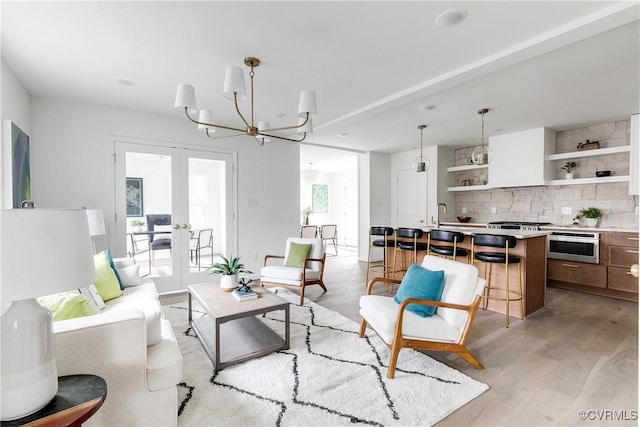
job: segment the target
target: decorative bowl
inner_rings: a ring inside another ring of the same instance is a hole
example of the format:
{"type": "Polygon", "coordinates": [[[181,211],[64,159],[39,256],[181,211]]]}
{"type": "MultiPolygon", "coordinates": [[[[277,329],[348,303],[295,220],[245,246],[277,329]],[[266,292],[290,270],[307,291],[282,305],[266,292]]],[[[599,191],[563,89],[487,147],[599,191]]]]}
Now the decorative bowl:
{"type": "Polygon", "coordinates": [[[466,223],[470,221],[472,218],[473,217],[465,216],[457,216],[457,220],[462,223],[466,223]]]}
{"type": "Polygon", "coordinates": [[[606,177],[611,176],[611,171],[609,170],[606,170],[602,171],[596,171],[596,176],[599,177],[606,177]]]}

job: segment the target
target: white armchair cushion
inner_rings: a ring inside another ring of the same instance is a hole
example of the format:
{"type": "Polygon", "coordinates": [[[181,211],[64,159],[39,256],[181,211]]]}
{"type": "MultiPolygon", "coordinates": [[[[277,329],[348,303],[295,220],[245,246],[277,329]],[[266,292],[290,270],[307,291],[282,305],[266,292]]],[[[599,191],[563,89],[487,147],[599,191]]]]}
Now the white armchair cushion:
{"type": "MultiPolygon", "coordinates": [[[[324,254],[324,245],[322,239],[314,238],[288,238],[286,243],[285,256],[285,260],[287,259],[290,246],[291,241],[292,242],[300,244],[311,244],[313,245],[309,254],[309,258],[321,259],[324,254]]],[[[316,261],[308,263],[306,267],[315,270],[319,271],[322,267],[321,263],[316,261]]]]}
{"type": "MultiPolygon", "coordinates": [[[[460,340],[461,329],[454,327],[438,315],[439,311],[431,317],[421,317],[405,309],[404,313],[402,334],[405,339],[420,339],[455,343],[460,340]]],[[[363,295],[360,300],[360,314],[387,344],[392,344],[398,312],[400,306],[390,297],[375,295],[363,295]]]]}
{"type": "MultiPolygon", "coordinates": [[[[466,264],[440,257],[428,255],[423,258],[422,266],[431,270],[445,270],[445,284],[440,301],[449,303],[465,305],[470,305],[478,291],[484,287],[484,280],[478,281],[478,271],[476,267],[466,264]]],[[[458,328],[463,328],[469,315],[466,311],[447,308],[437,308],[437,314],[452,325],[458,328]]]]}
{"type": "MultiPolygon", "coordinates": [[[[262,268],[260,273],[262,281],[270,282],[274,281],[280,283],[300,286],[302,282],[302,268],[279,266],[267,266],[262,268]]],[[[307,268],[305,271],[306,280],[314,280],[319,278],[320,272],[318,271],[307,268]]]]}
{"type": "MultiPolygon", "coordinates": [[[[156,298],[147,296],[146,298],[124,298],[108,301],[106,304],[108,310],[114,311],[136,309],[143,312],[147,331],[146,335],[147,341],[147,346],[152,346],[157,344],[162,340],[161,322],[163,318],[162,306],[157,299],[157,295],[155,288],[152,283],[153,292],[156,296],[156,298]]],[[[151,295],[149,287],[142,286],[133,288],[125,288],[128,289],[139,289],[143,291],[148,295],[151,295]]]]}
{"type": "Polygon", "coordinates": [[[171,325],[168,320],[162,318],[161,325],[161,337],[158,343],[147,348],[147,386],[150,391],[154,391],[173,386],[182,381],[183,365],[183,357],[178,346],[175,345],[176,341],[171,325]]]}

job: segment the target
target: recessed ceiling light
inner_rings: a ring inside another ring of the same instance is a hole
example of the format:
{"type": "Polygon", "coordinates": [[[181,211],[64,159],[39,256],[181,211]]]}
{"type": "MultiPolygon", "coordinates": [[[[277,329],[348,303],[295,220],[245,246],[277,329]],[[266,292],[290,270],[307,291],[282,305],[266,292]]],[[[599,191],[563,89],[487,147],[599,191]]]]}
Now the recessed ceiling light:
{"type": "Polygon", "coordinates": [[[446,28],[455,26],[463,22],[466,18],[467,14],[466,10],[462,9],[449,9],[442,13],[437,17],[435,22],[437,26],[446,28]]]}
{"type": "Polygon", "coordinates": [[[490,130],[492,131],[490,132],[501,132],[505,130],[504,128],[495,128],[490,130]]]}
{"type": "Polygon", "coordinates": [[[421,111],[426,111],[431,110],[436,108],[436,106],[432,104],[428,105],[421,105],[417,108],[421,111]]]}
{"type": "Polygon", "coordinates": [[[125,86],[135,86],[136,84],[136,82],[132,80],[123,78],[114,78],[114,81],[119,84],[125,86]]]}
{"type": "Polygon", "coordinates": [[[287,118],[287,114],[283,112],[284,113],[277,113],[275,117],[279,119],[282,119],[287,118]]]}
{"type": "Polygon", "coordinates": [[[336,135],[341,138],[345,138],[349,136],[349,134],[347,133],[340,133],[336,135]]]}

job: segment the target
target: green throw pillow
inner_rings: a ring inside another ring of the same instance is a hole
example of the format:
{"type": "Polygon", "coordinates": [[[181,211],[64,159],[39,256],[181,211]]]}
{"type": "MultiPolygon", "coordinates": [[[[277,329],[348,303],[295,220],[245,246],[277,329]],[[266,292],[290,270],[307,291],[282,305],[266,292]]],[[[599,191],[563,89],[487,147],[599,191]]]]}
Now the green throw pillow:
{"type": "MultiPolygon", "coordinates": [[[[399,304],[408,298],[413,298],[440,301],[441,296],[444,288],[445,278],[444,271],[433,271],[426,269],[415,263],[413,263],[406,272],[396,293],[394,300],[399,304]]],[[[406,309],[422,317],[432,316],[436,311],[436,307],[416,304],[409,304],[406,309]]]]}
{"type": "Polygon", "coordinates": [[[121,296],[123,293],[117,278],[111,266],[108,258],[105,252],[101,252],[93,257],[96,271],[96,280],[95,285],[97,290],[104,302],[121,296]]]}
{"type": "Polygon", "coordinates": [[[293,242],[290,242],[290,245],[287,257],[285,262],[285,266],[290,267],[295,267],[302,268],[305,260],[309,255],[311,251],[312,244],[301,244],[293,242]]]}
{"type": "Polygon", "coordinates": [[[41,297],[37,299],[40,304],[48,309],[52,312],[53,320],[56,321],[64,320],[98,314],[97,310],[85,296],[78,293],[78,292],[73,291],[41,297]]]}

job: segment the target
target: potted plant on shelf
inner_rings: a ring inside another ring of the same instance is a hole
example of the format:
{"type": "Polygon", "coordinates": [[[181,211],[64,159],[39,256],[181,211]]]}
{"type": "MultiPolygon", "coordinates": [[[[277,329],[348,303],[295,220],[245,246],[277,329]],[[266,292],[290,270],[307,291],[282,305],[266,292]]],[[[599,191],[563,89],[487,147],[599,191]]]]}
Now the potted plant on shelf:
{"type": "Polygon", "coordinates": [[[140,220],[132,220],[130,224],[131,224],[132,230],[135,232],[139,232],[143,231],[143,227],[145,226],[145,222],[140,220]]]}
{"type": "Polygon", "coordinates": [[[573,179],[574,176],[572,171],[576,168],[577,165],[575,161],[567,161],[561,168],[566,171],[565,178],[566,179],[573,179]]]}
{"type": "Polygon", "coordinates": [[[241,273],[247,273],[252,274],[252,271],[247,270],[244,265],[240,260],[240,257],[229,257],[228,259],[223,256],[221,257],[224,262],[216,263],[214,264],[211,270],[211,274],[215,275],[219,274],[222,275],[220,283],[221,288],[225,291],[230,292],[238,286],[238,275],[241,273]]]}
{"type": "Polygon", "coordinates": [[[586,225],[589,227],[596,227],[599,219],[602,215],[602,211],[595,207],[590,207],[580,210],[573,220],[579,220],[585,218],[586,225]]]}

